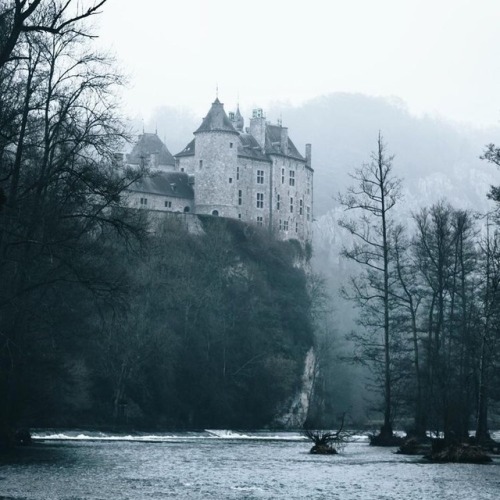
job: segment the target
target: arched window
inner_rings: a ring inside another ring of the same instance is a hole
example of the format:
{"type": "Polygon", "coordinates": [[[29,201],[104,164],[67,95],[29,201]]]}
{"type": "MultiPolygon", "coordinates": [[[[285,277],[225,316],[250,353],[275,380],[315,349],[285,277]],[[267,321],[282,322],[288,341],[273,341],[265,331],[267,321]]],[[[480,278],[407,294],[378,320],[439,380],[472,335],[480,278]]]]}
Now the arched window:
{"type": "Polygon", "coordinates": [[[213,216],[219,216],[219,214],[218,210],[213,210],[212,213],[213,216]]]}
{"type": "Polygon", "coordinates": [[[190,212],[190,208],[191,207],[187,206],[185,207],[184,208],[184,213],[186,213],[190,212]]]}

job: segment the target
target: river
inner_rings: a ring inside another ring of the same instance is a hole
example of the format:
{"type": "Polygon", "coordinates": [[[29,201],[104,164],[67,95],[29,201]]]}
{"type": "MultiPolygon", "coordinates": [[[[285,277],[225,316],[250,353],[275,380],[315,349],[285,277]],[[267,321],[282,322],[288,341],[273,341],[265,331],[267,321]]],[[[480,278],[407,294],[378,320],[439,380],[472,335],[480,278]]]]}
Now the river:
{"type": "Polygon", "coordinates": [[[360,435],[337,456],[317,456],[308,454],[310,443],[298,433],[259,432],[246,434],[227,431],[207,431],[199,433],[117,435],[92,432],[46,432],[36,432],[34,445],[0,458],[0,500],[81,500],[164,499],[314,499],[371,500],[378,499],[431,500],[500,499],[500,457],[495,458],[492,464],[483,465],[461,464],[430,464],[417,457],[396,455],[393,449],[369,447],[366,436],[360,435]]]}

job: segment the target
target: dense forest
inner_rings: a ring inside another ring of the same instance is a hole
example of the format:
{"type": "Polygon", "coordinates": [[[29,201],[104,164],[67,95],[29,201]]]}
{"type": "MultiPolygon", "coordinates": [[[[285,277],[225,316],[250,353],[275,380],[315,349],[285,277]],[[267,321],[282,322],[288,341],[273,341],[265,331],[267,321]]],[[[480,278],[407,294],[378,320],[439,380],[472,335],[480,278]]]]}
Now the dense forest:
{"type": "MultiPolygon", "coordinates": [[[[500,278],[499,187],[482,194],[496,205],[487,213],[453,205],[444,198],[408,210],[408,184],[398,175],[399,159],[394,159],[380,134],[371,157],[352,171],[350,188],[325,166],[330,150],[323,150],[317,180],[321,217],[314,230],[321,235],[326,224],[339,241],[327,241],[338,262],[332,267],[318,244],[312,259],[319,272],[334,274],[341,296],[310,270],[311,251],[294,241],[282,242],[256,227],[229,220],[185,214],[161,216],[123,208],[121,198],[129,185],[149,172],[145,169],[128,170],[116,165],[115,156],[130,139],[117,97],[124,78],[115,72],[112,59],[94,50],[92,30],[87,23],[106,1],[81,11],[78,2],[0,0],[0,439],[7,443],[16,428],[38,426],[121,426],[157,428],[257,427],[270,426],[300,387],[306,353],[316,347],[315,395],[306,425],[320,427],[335,427],[337,415],[352,411],[353,398],[370,394],[370,405],[381,426],[380,436],[390,442],[396,425],[421,436],[428,430],[463,439],[472,428],[481,440],[488,440],[490,423],[498,423],[500,403],[500,278]],[[362,388],[350,361],[362,366],[369,379],[369,390],[362,388]],[[334,216],[328,210],[338,187],[334,216]]],[[[484,147],[482,163],[493,169],[500,165],[500,151],[493,145],[484,147]]],[[[431,164],[406,166],[415,174],[407,182],[416,183],[418,168],[433,171],[436,163],[452,161],[445,153],[431,164]]],[[[407,138],[414,149],[424,149],[425,141],[441,142],[423,130],[419,142],[407,138]]],[[[320,101],[311,103],[320,113],[333,112],[320,101]]],[[[364,425],[367,416],[358,411],[355,425],[364,425]]],[[[368,155],[358,140],[355,157],[368,155]]],[[[323,133],[327,128],[316,113],[314,121],[323,133]]],[[[369,123],[374,140],[381,124],[369,123]]]]}

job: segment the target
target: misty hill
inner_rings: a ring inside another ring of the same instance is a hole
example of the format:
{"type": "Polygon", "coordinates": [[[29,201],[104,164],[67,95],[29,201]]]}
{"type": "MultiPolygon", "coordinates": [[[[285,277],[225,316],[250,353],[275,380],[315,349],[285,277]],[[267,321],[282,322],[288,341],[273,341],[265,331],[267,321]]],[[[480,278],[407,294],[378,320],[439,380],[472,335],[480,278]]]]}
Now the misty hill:
{"type": "Polygon", "coordinates": [[[300,149],[304,143],[311,142],[313,146],[313,166],[315,170],[315,216],[320,217],[336,205],[334,197],[350,184],[349,172],[369,160],[371,152],[375,149],[378,132],[381,131],[390,153],[394,155],[394,173],[403,179],[406,192],[405,206],[414,208],[432,203],[443,197],[447,197],[452,204],[482,210],[488,206],[485,197],[490,184],[499,182],[500,174],[490,165],[480,159],[485,145],[491,142],[500,142],[500,128],[478,129],[427,116],[421,118],[411,115],[403,102],[396,99],[371,97],[359,94],[334,93],[311,100],[298,107],[277,105],[267,113],[272,118],[282,116],[284,125],[289,127],[291,137],[300,149]]]}

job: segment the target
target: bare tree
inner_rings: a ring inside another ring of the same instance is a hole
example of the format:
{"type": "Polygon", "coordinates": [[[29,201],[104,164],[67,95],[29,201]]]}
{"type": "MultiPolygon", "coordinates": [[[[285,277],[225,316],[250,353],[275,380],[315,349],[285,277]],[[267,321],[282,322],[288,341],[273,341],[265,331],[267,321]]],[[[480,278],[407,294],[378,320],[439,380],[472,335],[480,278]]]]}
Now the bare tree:
{"type": "Polygon", "coordinates": [[[0,68],[13,59],[23,57],[22,53],[16,55],[15,50],[23,33],[34,32],[43,32],[55,34],[62,34],[71,30],[79,31],[78,23],[83,20],[99,13],[99,9],[105,4],[107,0],[91,2],[84,6],[85,2],[80,3],[74,0],[0,0],[0,68]]]}
{"type": "Polygon", "coordinates": [[[488,415],[489,403],[494,385],[494,368],[495,362],[498,358],[498,351],[500,340],[498,326],[500,318],[500,235],[497,230],[492,231],[489,214],[486,218],[486,235],[480,243],[480,249],[482,258],[481,273],[482,282],[479,291],[480,326],[480,344],[478,356],[478,383],[476,429],[476,439],[478,443],[487,443],[491,440],[488,425],[488,415]]]}
{"type": "Polygon", "coordinates": [[[413,354],[413,364],[414,370],[412,378],[416,386],[416,394],[414,398],[414,434],[419,437],[425,436],[426,428],[422,374],[421,350],[418,319],[420,306],[422,302],[422,287],[417,277],[417,266],[411,252],[412,248],[411,243],[406,235],[403,226],[397,225],[392,233],[392,252],[394,263],[393,277],[395,286],[390,291],[395,300],[400,313],[399,328],[404,329],[407,336],[411,339],[410,343],[413,354]]]}
{"type": "Polygon", "coordinates": [[[473,332],[475,328],[476,305],[474,299],[476,284],[476,251],[474,247],[474,230],[470,213],[454,209],[448,204],[441,202],[428,209],[422,209],[415,217],[417,232],[414,242],[420,275],[423,279],[426,319],[424,323],[426,331],[426,374],[425,379],[427,408],[436,429],[444,432],[447,439],[452,437],[467,438],[468,422],[471,410],[472,379],[469,375],[473,367],[475,346],[473,332]]]}
{"type": "MultiPolygon", "coordinates": [[[[343,249],[343,256],[363,266],[363,275],[352,278],[350,290],[346,290],[346,296],[355,301],[358,306],[368,314],[365,324],[374,335],[382,334],[381,350],[382,354],[384,407],[384,422],[380,434],[381,440],[386,438],[390,440],[393,436],[392,423],[391,342],[390,315],[390,252],[389,233],[391,225],[390,212],[400,198],[400,180],[392,175],[392,156],[388,156],[381,134],[379,134],[376,152],[372,153],[371,162],[356,170],[352,177],[356,184],[349,188],[346,194],[339,197],[339,201],[347,211],[353,211],[358,214],[357,218],[341,220],[339,224],[356,239],[352,247],[343,249]],[[377,322],[376,315],[380,309],[382,318],[377,322]]],[[[376,362],[378,348],[374,348],[375,357],[372,361],[376,362]]],[[[368,342],[377,344],[376,339],[368,342]]]]}
{"type": "MultiPolygon", "coordinates": [[[[11,87],[4,87],[4,79],[0,80],[3,89],[0,122],[8,125],[0,143],[0,153],[3,157],[0,173],[6,199],[0,214],[0,270],[3,285],[0,294],[0,395],[3,402],[0,409],[0,438],[7,433],[27,400],[20,389],[29,377],[28,364],[39,362],[51,341],[57,345],[50,326],[54,313],[48,311],[49,305],[64,290],[79,287],[97,300],[111,300],[123,286],[120,276],[104,271],[99,256],[106,252],[104,235],[110,230],[125,235],[139,235],[145,229],[135,225],[133,212],[123,212],[119,197],[126,187],[143,174],[117,168],[113,161],[113,154],[126,136],[119,114],[115,94],[123,79],[112,70],[112,61],[88,48],[88,38],[75,30],[64,28],[66,1],[55,26],[63,27],[55,34],[48,30],[28,30],[16,47],[19,58],[0,69],[3,74],[8,75],[11,87]],[[48,310],[34,305],[44,301],[48,310]]],[[[54,1],[48,7],[60,5],[54,1]]]]}
{"type": "Polygon", "coordinates": [[[319,430],[306,429],[303,433],[305,437],[311,440],[314,444],[310,451],[311,454],[336,454],[346,446],[352,437],[354,433],[345,429],[345,422],[346,414],[343,412],[341,419],[339,429],[335,431],[319,430]]]}

